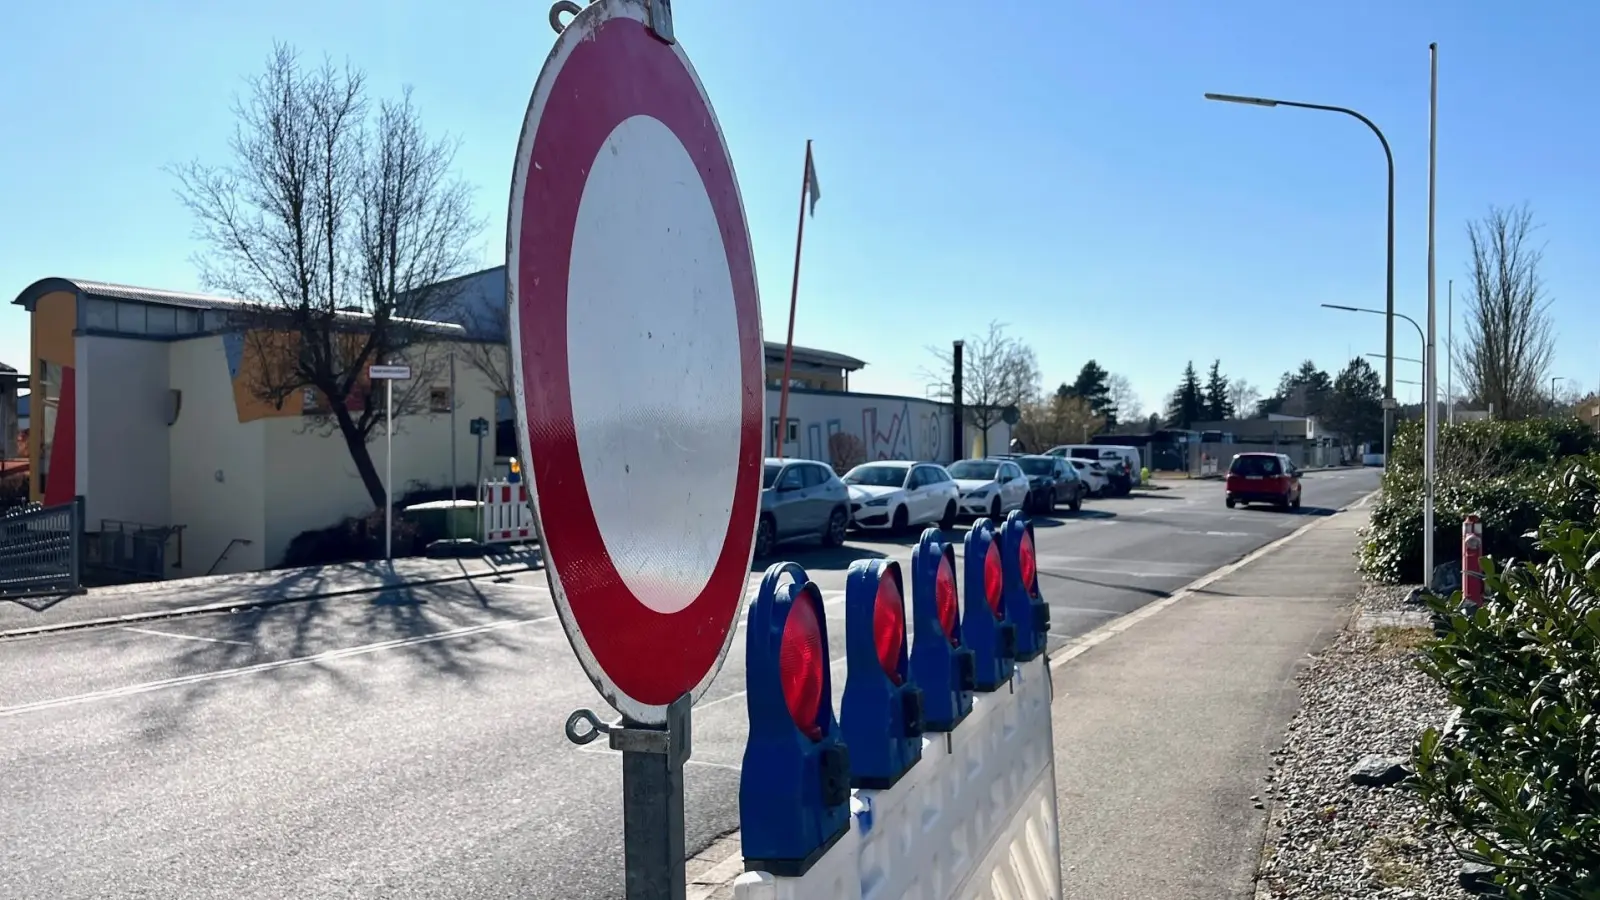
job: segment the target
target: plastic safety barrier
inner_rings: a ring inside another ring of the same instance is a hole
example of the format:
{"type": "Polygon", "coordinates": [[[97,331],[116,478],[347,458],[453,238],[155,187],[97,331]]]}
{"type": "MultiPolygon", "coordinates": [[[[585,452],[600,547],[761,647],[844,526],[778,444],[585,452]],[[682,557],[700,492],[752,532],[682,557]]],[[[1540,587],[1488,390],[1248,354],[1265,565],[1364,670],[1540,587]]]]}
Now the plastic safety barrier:
{"type": "Polygon", "coordinates": [[[746,678],[750,733],[741,774],[741,835],[746,871],[734,883],[737,900],[862,900],[982,898],[1040,900],[1062,896],[1051,719],[1052,688],[1045,645],[1050,613],[1039,592],[1031,522],[1014,512],[1000,528],[981,518],[965,538],[963,570],[967,602],[961,610],[954,551],[934,528],[925,532],[912,557],[910,617],[906,615],[902,569],[893,561],[869,560],[853,563],[846,583],[844,644],[848,666],[839,719],[834,717],[828,633],[820,593],[797,564],[781,563],[770,568],[748,617],[746,678]]]}
{"type": "Polygon", "coordinates": [[[527,484],[505,480],[485,480],[480,487],[479,496],[482,538],[483,543],[529,543],[537,540],[534,516],[527,492],[527,484]]]}

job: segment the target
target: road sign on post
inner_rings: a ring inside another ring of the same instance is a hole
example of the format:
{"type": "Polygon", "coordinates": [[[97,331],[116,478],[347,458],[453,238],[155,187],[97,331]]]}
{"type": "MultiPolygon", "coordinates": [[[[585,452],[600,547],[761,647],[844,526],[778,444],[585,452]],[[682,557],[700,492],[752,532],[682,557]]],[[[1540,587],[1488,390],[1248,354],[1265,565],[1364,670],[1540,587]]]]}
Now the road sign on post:
{"type": "Polygon", "coordinates": [[[393,382],[397,380],[411,380],[411,366],[403,364],[373,364],[368,367],[368,380],[384,380],[386,384],[386,413],[385,417],[386,463],[384,484],[385,490],[385,508],[384,512],[386,561],[392,561],[392,521],[393,499],[392,494],[393,426],[393,382]]]}
{"type": "Polygon", "coordinates": [[[554,602],[569,640],[587,676],[624,721],[568,736],[587,743],[603,731],[623,754],[628,898],[682,897],[685,890],[681,766],[688,753],[688,707],[710,686],[730,643],[752,556],[761,482],[764,385],[759,301],[748,230],[732,162],[709,100],[670,25],[670,6],[659,0],[600,0],[583,8],[564,26],[536,81],[517,149],[508,220],[507,288],[517,436],[554,602]],[[666,834],[646,834],[646,821],[666,834]]]}

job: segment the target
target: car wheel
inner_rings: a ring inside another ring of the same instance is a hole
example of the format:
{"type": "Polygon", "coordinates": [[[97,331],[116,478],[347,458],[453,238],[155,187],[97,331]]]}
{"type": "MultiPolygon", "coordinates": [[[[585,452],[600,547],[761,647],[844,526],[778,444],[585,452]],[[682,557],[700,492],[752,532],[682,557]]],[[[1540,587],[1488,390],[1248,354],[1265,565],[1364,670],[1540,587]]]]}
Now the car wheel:
{"type": "Polygon", "coordinates": [[[822,537],[822,545],[828,547],[836,547],[844,544],[848,522],[848,516],[842,508],[836,508],[830,516],[827,527],[822,537]]]}
{"type": "Polygon", "coordinates": [[[946,531],[953,530],[956,526],[958,514],[958,508],[956,503],[953,501],[947,504],[943,517],[938,524],[941,530],[946,531]]]}
{"type": "Polygon", "coordinates": [[[1291,509],[1298,510],[1301,508],[1302,500],[1301,494],[1296,493],[1293,498],[1291,504],[1291,509]]]}
{"type": "Polygon", "coordinates": [[[1081,511],[1082,505],[1082,496],[1080,492],[1075,492],[1068,505],[1070,510],[1075,513],[1081,511]]]}
{"type": "Polygon", "coordinates": [[[906,507],[902,506],[896,509],[893,515],[892,522],[892,531],[897,534],[904,533],[909,526],[909,517],[906,507]]]}
{"type": "Polygon", "coordinates": [[[759,519],[755,540],[754,555],[758,557],[768,556],[772,551],[775,540],[775,523],[771,515],[764,515],[759,519]]]}
{"type": "Polygon", "coordinates": [[[991,501],[989,517],[996,525],[1000,524],[1002,507],[1000,498],[997,496],[991,501]]]}
{"type": "Polygon", "coordinates": [[[1236,500],[1232,497],[1228,497],[1225,502],[1227,508],[1232,509],[1236,507],[1236,500]]]}

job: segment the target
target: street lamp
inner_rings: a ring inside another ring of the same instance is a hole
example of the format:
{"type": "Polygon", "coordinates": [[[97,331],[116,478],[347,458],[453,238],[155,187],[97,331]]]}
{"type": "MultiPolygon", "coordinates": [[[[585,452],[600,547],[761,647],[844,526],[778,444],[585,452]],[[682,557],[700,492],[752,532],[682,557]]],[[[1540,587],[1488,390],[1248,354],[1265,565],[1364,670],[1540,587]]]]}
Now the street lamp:
{"type": "Polygon", "coordinates": [[[1384,134],[1371,120],[1353,109],[1325,105],[1227,94],[1205,93],[1205,99],[1261,107],[1274,107],[1281,106],[1338,113],[1353,117],[1368,127],[1378,138],[1385,154],[1388,168],[1386,302],[1386,352],[1391,358],[1386,360],[1385,375],[1384,451],[1386,458],[1392,441],[1394,396],[1393,385],[1394,376],[1392,356],[1394,349],[1394,331],[1392,318],[1394,314],[1395,226],[1395,170],[1392,152],[1384,134]]]}
{"type": "MultiPolygon", "coordinates": [[[[1400,361],[1422,365],[1423,361],[1419,359],[1400,356],[1393,357],[1396,361],[1400,361]]],[[[1364,355],[1374,358],[1385,359],[1389,357],[1386,354],[1370,352],[1364,355]]]]}
{"type": "MultiPolygon", "coordinates": [[[[1385,315],[1385,311],[1377,309],[1336,304],[1322,303],[1322,307],[1334,310],[1380,315],[1385,315]]],[[[1391,310],[1387,315],[1391,318],[1403,319],[1412,325],[1417,331],[1424,351],[1423,355],[1424,359],[1426,355],[1427,340],[1421,325],[1409,316],[1391,310]]],[[[1393,356],[1392,339],[1387,355],[1389,359],[1399,359],[1393,356]]],[[[1392,364],[1389,371],[1392,379],[1392,364]]]]}

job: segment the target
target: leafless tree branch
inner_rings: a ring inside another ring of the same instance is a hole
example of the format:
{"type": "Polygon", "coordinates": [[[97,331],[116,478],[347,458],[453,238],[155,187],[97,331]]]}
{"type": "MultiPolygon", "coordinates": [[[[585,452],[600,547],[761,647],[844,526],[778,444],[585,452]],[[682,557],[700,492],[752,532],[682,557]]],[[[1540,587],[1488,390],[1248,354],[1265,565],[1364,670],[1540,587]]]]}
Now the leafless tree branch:
{"type": "Polygon", "coordinates": [[[1512,209],[1491,206],[1484,218],[1467,223],[1470,252],[1470,289],[1467,297],[1465,331],[1457,352],[1457,364],[1464,391],[1476,404],[1492,404],[1498,417],[1511,419],[1533,415],[1548,406],[1547,377],[1554,350],[1554,335],[1540,270],[1543,251],[1531,243],[1536,226],[1526,205],[1512,209]]]}
{"type": "Polygon", "coordinates": [[[367,368],[374,363],[404,360],[413,367],[413,380],[396,385],[396,416],[420,410],[443,354],[431,345],[450,332],[437,323],[454,320],[455,286],[445,283],[470,263],[467,247],[481,226],[473,217],[469,186],[453,175],[455,142],[426,135],[408,89],[399,100],[370,103],[362,71],[325,61],[317,68],[306,67],[292,48],[279,43],[233,107],[237,125],[230,143],[231,163],[217,166],[196,161],[173,167],[179,197],[195,218],[197,235],[207,250],[195,259],[206,287],[244,301],[232,324],[243,332],[256,375],[254,395],[279,407],[297,394],[317,400],[310,422],[341,433],[374,504],[381,504],[385,493],[366,446],[386,417],[383,403],[368,401],[367,368]]]}

